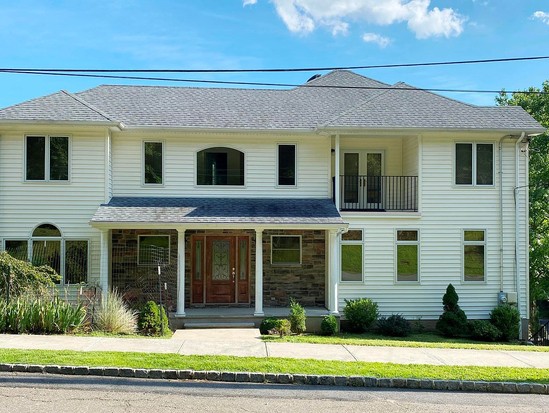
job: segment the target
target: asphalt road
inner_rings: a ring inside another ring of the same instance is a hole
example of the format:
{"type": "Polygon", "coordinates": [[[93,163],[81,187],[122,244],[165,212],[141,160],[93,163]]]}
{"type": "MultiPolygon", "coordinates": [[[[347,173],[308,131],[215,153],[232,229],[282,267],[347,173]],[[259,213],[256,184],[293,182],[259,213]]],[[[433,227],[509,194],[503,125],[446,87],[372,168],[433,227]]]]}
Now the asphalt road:
{"type": "Polygon", "coordinates": [[[395,412],[420,413],[439,412],[450,413],[457,412],[478,413],[529,412],[549,412],[549,397],[540,395],[515,395],[480,393],[416,391],[402,391],[390,389],[358,389],[311,386],[264,385],[235,383],[190,382],[91,377],[80,377],[3,373],[0,377],[0,412],[54,412],[58,413],[113,412],[194,412],[289,412],[293,413],[347,412],[395,412]]]}

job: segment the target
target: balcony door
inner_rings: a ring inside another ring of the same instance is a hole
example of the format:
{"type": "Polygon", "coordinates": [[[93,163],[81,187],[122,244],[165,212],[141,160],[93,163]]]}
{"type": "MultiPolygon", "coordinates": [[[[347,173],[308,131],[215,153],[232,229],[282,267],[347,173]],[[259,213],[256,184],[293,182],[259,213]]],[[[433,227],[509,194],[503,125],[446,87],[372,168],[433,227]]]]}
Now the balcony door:
{"type": "Polygon", "coordinates": [[[343,202],[342,209],[361,209],[368,210],[383,209],[382,202],[382,178],[384,166],[383,152],[379,151],[345,151],[343,154],[343,177],[342,182],[343,202]]]}

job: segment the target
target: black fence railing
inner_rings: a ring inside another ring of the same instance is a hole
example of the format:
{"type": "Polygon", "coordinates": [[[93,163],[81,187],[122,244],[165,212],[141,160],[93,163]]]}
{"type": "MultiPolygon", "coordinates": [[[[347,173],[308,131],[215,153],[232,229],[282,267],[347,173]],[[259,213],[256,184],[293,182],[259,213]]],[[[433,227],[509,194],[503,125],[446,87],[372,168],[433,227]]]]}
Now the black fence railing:
{"type": "Polygon", "coordinates": [[[531,341],[534,345],[545,346],[549,346],[549,321],[548,321],[543,324],[540,327],[531,337],[529,341],[531,341]]]}
{"type": "Polygon", "coordinates": [[[404,211],[413,212],[418,210],[418,176],[372,176],[360,175],[354,176],[342,175],[340,178],[340,209],[344,211],[404,211]]]}

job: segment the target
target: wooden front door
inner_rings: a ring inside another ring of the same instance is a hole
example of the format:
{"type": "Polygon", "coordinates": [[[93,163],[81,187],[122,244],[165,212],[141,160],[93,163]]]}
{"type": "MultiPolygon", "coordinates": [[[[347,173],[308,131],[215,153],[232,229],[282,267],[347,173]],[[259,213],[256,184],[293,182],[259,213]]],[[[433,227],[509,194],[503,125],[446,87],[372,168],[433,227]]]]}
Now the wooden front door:
{"type": "Polygon", "coordinates": [[[192,272],[193,276],[192,283],[192,304],[244,304],[249,303],[249,236],[210,236],[193,236],[192,247],[192,272]]]}

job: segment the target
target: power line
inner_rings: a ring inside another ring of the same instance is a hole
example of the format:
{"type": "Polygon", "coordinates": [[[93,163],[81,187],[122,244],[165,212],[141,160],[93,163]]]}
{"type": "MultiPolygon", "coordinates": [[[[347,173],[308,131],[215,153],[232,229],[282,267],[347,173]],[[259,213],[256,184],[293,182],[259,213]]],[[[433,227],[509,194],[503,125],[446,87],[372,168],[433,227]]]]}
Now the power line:
{"type": "Polygon", "coordinates": [[[405,63],[393,64],[350,66],[317,67],[299,68],[271,68],[249,69],[56,69],[24,68],[0,68],[0,72],[6,72],[10,73],[17,72],[38,72],[91,73],[246,73],[269,72],[303,72],[320,71],[343,70],[359,70],[389,68],[401,68],[431,66],[472,64],[495,63],[524,61],[547,60],[549,56],[531,56],[529,57],[519,57],[469,60],[446,61],[430,62],[405,63]]]}
{"type": "Polygon", "coordinates": [[[129,76],[98,74],[53,72],[37,70],[30,70],[30,71],[19,69],[14,70],[0,69],[0,73],[23,74],[57,76],[93,78],[127,80],[157,81],[166,82],[213,84],[237,86],[288,87],[320,88],[329,89],[343,89],[366,90],[384,90],[417,91],[441,92],[452,93],[483,93],[498,94],[504,91],[505,93],[542,94],[548,93],[541,91],[517,91],[495,90],[469,89],[426,88],[382,86],[377,87],[371,86],[353,86],[304,84],[279,83],[259,82],[229,81],[214,80],[188,79],[159,77],[137,76],[129,76]]]}

